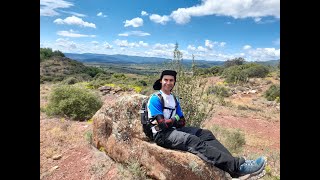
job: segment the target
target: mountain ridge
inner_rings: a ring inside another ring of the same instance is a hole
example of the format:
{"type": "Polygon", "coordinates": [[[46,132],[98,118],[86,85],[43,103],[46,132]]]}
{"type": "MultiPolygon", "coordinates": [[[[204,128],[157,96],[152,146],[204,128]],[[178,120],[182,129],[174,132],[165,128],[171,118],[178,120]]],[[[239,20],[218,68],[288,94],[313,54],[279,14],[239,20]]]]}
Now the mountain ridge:
{"type": "MultiPolygon", "coordinates": [[[[167,62],[171,60],[171,59],[155,57],[154,57],[132,56],[120,54],[108,55],[104,54],[86,53],[81,54],[73,53],[64,53],[66,57],[85,63],[104,63],[125,64],[157,64],[167,62]]],[[[195,60],[196,63],[198,67],[203,67],[205,68],[210,67],[216,65],[223,65],[225,61],[217,61],[199,60],[195,60]]],[[[266,61],[251,61],[260,64],[271,65],[273,66],[278,64],[280,60],[270,60],[266,61]]],[[[183,59],[183,63],[188,66],[192,65],[192,60],[188,59],[183,59]]]]}

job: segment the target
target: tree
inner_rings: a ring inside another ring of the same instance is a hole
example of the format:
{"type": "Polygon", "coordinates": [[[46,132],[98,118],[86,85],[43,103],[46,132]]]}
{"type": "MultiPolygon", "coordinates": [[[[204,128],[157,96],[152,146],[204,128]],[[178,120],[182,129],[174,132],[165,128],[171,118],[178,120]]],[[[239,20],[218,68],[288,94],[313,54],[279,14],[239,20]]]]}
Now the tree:
{"type": "Polygon", "coordinates": [[[232,60],[227,60],[224,64],[225,67],[227,68],[231,66],[240,65],[241,65],[245,63],[245,59],[241,57],[237,57],[239,58],[230,59],[232,60]]]}
{"type": "Polygon", "coordinates": [[[187,125],[198,127],[201,127],[202,123],[208,116],[213,107],[213,103],[207,103],[207,100],[205,96],[206,92],[204,90],[205,79],[199,77],[191,74],[182,64],[182,59],[183,55],[181,51],[179,51],[178,47],[178,43],[176,43],[173,53],[173,61],[169,64],[170,68],[177,71],[176,84],[174,90],[175,95],[179,98],[180,104],[184,114],[184,116],[187,120],[187,125]]]}

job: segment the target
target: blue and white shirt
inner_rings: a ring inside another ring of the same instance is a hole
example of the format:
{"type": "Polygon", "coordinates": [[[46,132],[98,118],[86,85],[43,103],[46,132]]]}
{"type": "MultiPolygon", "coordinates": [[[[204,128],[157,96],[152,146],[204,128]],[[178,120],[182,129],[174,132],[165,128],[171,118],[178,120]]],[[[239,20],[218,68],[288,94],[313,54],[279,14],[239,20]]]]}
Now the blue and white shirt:
{"type": "MultiPolygon", "coordinates": [[[[180,104],[178,98],[177,101],[177,106],[176,110],[175,108],[170,118],[171,110],[167,109],[162,110],[162,106],[160,98],[156,95],[158,94],[153,94],[149,100],[147,105],[148,111],[149,112],[148,115],[149,118],[155,117],[157,115],[163,115],[165,119],[169,119],[177,114],[181,117],[183,116],[183,112],[182,112],[180,104]]],[[[175,102],[173,94],[167,95],[160,90],[160,92],[164,100],[164,103],[165,107],[171,108],[174,109],[176,105],[175,102]]]]}

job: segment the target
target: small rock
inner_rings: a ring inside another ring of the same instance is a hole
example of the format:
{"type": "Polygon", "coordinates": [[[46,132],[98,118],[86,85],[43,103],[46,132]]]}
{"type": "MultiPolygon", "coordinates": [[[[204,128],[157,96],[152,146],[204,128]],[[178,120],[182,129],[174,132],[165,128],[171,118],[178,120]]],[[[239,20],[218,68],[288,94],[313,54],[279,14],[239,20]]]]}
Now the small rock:
{"type": "Polygon", "coordinates": [[[61,158],[62,157],[61,153],[60,155],[56,155],[52,157],[54,159],[52,160],[57,160],[61,158]]]}

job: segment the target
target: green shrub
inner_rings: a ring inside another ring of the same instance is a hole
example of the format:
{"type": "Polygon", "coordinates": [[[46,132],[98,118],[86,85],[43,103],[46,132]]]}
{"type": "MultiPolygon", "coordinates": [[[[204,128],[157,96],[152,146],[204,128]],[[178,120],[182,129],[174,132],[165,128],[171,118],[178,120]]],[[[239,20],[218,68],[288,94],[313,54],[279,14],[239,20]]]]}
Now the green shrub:
{"type": "Polygon", "coordinates": [[[210,86],[207,91],[208,94],[213,94],[217,96],[218,97],[229,97],[231,94],[229,88],[226,87],[222,85],[213,85],[215,86],[210,86]]]}
{"type": "Polygon", "coordinates": [[[230,130],[217,125],[214,125],[208,129],[213,132],[213,133],[220,142],[224,145],[225,145],[228,150],[233,153],[240,153],[242,149],[246,142],[244,133],[239,130],[240,129],[234,130],[230,130]]]}
{"type": "Polygon", "coordinates": [[[236,84],[240,83],[244,83],[248,81],[248,78],[257,77],[262,78],[267,76],[269,72],[269,70],[267,66],[255,63],[250,63],[248,64],[238,65],[234,65],[227,68],[223,70],[222,75],[222,77],[226,78],[226,82],[231,83],[236,83],[236,84]]]}
{"type": "Polygon", "coordinates": [[[78,82],[81,82],[75,77],[69,77],[65,78],[62,82],[62,84],[70,85],[74,84],[78,82]]]}
{"type": "Polygon", "coordinates": [[[242,150],[242,148],[245,144],[246,143],[244,134],[238,130],[233,132],[232,132],[227,135],[226,141],[226,145],[231,152],[238,153],[242,150]]]}
{"type": "Polygon", "coordinates": [[[244,73],[250,78],[252,77],[263,78],[267,76],[269,72],[269,70],[267,66],[255,63],[252,63],[244,65],[245,69],[244,68],[244,73]]]}
{"type": "Polygon", "coordinates": [[[222,74],[222,77],[224,77],[226,82],[231,83],[235,83],[235,84],[243,82],[246,82],[248,79],[248,75],[243,71],[244,67],[244,66],[240,65],[242,66],[238,65],[240,66],[232,66],[225,69],[224,70],[222,74]]]}
{"type": "Polygon", "coordinates": [[[268,90],[265,91],[264,96],[268,101],[272,101],[277,100],[279,103],[280,101],[280,85],[274,85],[274,84],[270,86],[268,90]]]}
{"type": "Polygon", "coordinates": [[[73,119],[78,120],[85,120],[91,118],[97,110],[101,108],[102,102],[98,96],[91,91],[80,86],[61,85],[56,87],[52,89],[52,93],[50,94],[48,103],[46,111],[48,115],[64,115],[73,119]]]}
{"type": "Polygon", "coordinates": [[[202,123],[206,120],[213,108],[213,103],[207,98],[205,88],[204,88],[207,80],[198,76],[193,76],[187,68],[182,65],[182,53],[178,49],[178,45],[177,43],[174,52],[174,59],[167,65],[166,69],[172,69],[177,71],[177,77],[176,84],[172,92],[180,99],[180,103],[184,116],[187,120],[185,125],[190,126],[201,127],[202,123]]]}

